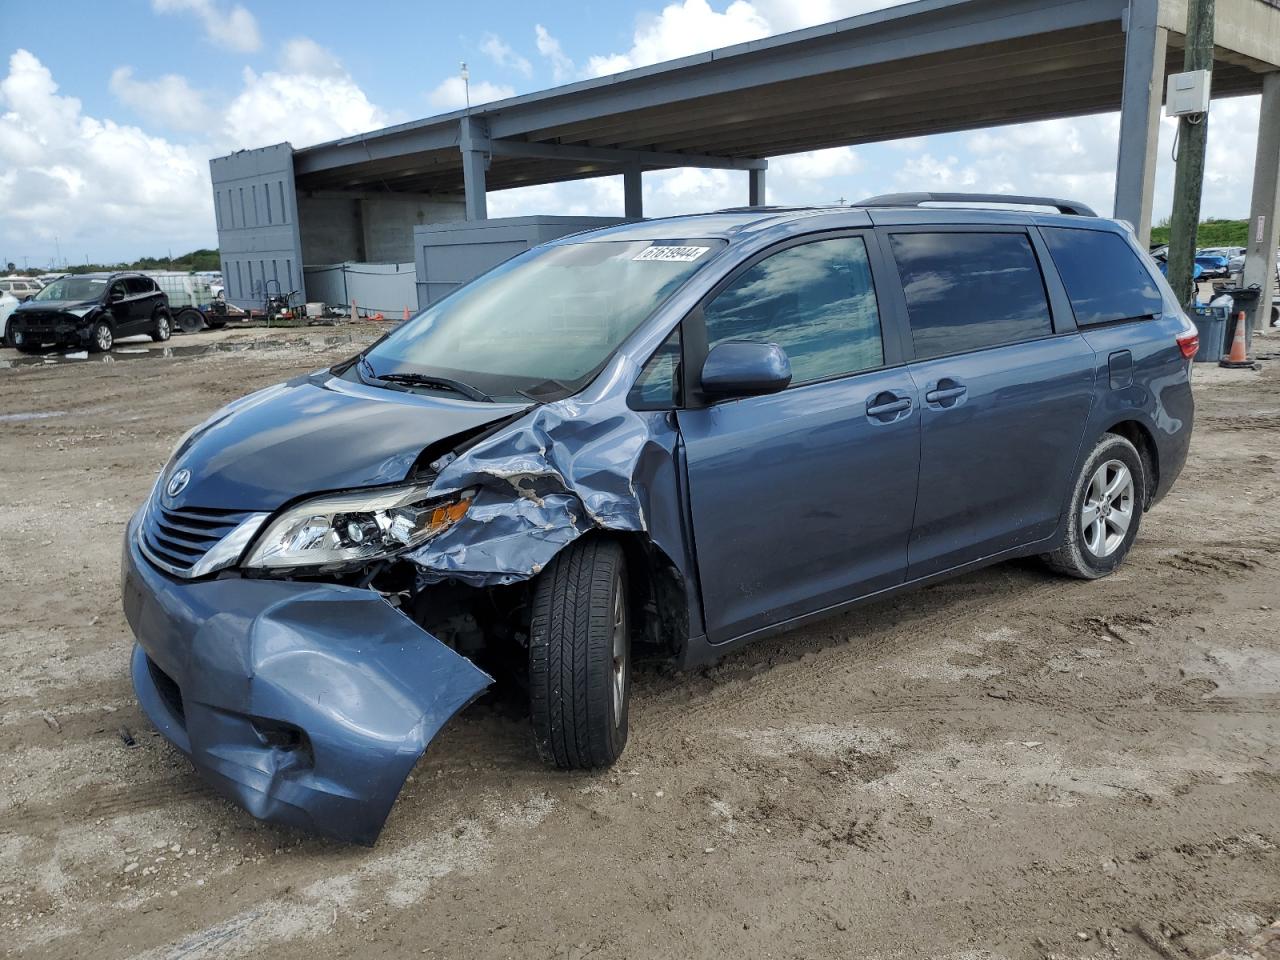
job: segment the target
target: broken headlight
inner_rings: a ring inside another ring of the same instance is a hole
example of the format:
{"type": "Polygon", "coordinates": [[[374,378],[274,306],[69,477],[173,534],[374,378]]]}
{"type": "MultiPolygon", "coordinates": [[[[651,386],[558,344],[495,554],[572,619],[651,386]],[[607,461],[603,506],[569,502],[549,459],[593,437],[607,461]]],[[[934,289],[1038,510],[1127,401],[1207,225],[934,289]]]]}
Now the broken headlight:
{"type": "Polygon", "coordinates": [[[426,485],[375,489],[316,498],[290,507],[270,522],[254,544],[242,566],[263,569],[359,563],[385,558],[413,549],[452,526],[465,515],[473,496],[465,493],[443,498],[431,496],[426,485]]]}

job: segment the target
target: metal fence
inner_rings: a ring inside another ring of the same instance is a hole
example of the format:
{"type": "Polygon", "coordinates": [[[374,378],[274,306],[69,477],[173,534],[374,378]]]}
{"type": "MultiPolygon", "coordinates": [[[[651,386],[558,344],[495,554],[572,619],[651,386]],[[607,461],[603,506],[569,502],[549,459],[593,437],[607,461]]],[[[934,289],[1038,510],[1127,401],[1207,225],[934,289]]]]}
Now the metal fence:
{"type": "Polygon", "coordinates": [[[418,309],[415,264],[345,262],[338,264],[304,266],[307,300],[336,306],[345,305],[349,307],[355,301],[358,314],[365,317],[379,312],[386,316],[400,316],[406,308],[412,313],[418,309]]]}

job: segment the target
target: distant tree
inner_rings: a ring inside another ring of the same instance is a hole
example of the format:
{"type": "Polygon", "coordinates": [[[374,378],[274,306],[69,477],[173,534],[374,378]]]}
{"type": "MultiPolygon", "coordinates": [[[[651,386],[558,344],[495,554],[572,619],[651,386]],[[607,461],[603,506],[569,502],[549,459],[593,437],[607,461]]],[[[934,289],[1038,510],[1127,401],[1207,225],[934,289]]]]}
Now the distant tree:
{"type": "Polygon", "coordinates": [[[16,264],[13,262],[7,262],[7,272],[12,273],[16,271],[16,264]]]}
{"type": "MultiPolygon", "coordinates": [[[[1208,219],[1200,223],[1197,232],[1197,247],[1247,246],[1248,222],[1244,220],[1226,220],[1208,219]]],[[[1152,243],[1169,243],[1169,225],[1166,219],[1152,229],[1152,243]]]]}

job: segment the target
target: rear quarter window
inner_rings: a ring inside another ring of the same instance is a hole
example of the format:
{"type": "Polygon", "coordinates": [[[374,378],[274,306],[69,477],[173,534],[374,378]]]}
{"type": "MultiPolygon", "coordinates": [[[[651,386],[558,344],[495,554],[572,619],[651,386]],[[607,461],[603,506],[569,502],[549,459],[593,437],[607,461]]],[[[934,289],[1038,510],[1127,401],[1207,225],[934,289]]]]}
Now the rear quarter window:
{"type": "Polygon", "coordinates": [[[1040,228],[1068,295],[1077,323],[1082,327],[1155,316],[1163,313],[1163,301],[1156,283],[1131,246],[1118,234],[1103,231],[1066,228],[1040,228]]]}

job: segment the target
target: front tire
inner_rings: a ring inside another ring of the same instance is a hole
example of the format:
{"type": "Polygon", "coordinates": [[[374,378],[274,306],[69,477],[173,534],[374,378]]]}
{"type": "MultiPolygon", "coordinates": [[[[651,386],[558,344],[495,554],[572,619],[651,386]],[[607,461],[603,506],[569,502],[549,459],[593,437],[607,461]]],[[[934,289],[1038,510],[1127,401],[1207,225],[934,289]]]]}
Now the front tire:
{"type": "Polygon", "coordinates": [[[1134,445],[1124,437],[1109,433],[1103,435],[1085,462],[1074,486],[1068,514],[1066,537],[1061,547],[1043,558],[1050,568],[1060,573],[1082,579],[1098,579],[1111,573],[1123,562],[1136,537],[1144,507],[1147,486],[1143,460],[1134,445]]]}
{"type": "Polygon", "coordinates": [[[538,752],[545,760],[564,770],[608,767],[620,757],[627,740],[631,671],[630,628],[625,559],[619,544],[601,538],[576,542],[561,552],[535,582],[529,645],[529,681],[531,714],[538,752]]]}
{"type": "Polygon", "coordinates": [[[153,318],[153,329],[151,336],[152,340],[156,342],[164,342],[169,340],[172,334],[172,323],[171,318],[168,312],[164,310],[158,310],[153,318]]]}
{"type": "Polygon", "coordinates": [[[114,344],[114,333],[110,323],[104,320],[99,320],[94,325],[92,329],[88,348],[93,352],[109,352],[114,344]]]}

